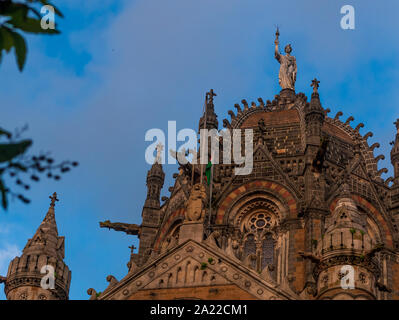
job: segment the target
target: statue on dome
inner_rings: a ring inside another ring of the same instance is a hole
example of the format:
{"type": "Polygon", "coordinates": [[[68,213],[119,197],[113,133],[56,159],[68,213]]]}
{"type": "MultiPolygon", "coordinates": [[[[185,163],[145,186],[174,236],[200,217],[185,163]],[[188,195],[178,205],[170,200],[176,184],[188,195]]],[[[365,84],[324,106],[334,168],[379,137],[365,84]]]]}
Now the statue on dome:
{"type": "Polygon", "coordinates": [[[288,89],[295,90],[295,84],[296,80],[297,70],[296,58],[291,55],[292,49],[290,43],[285,47],[285,51],[286,55],[280,54],[278,45],[279,45],[279,31],[278,27],[276,32],[275,49],[275,58],[280,64],[279,79],[279,83],[282,89],[288,89]]]}

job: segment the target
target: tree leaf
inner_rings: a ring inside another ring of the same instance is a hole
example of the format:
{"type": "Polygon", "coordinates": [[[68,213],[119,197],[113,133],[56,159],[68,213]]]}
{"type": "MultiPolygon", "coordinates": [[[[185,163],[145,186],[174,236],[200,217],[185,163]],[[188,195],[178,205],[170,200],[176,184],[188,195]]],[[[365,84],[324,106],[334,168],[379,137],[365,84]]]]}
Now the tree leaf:
{"type": "Polygon", "coordinates": [[[8,138],[11,138],[12,134],[8,131],[4,130],[5,129],[0,128],[0,136],[4,135],[8,138]]]}
{"type": "Polygon", "coordinates": [[[10,29],[4,26],[3,25],[0,29],[0,36],[1,40],[0,43],[1,45],[0,50],[4,49],[7,53],[10,51],[14,44],[12,34],[11,36],[10,29]]]}
{"type": "Polygon", "coordinates": [[[32,144],[32,140],[23,140],[22,142],[16,143],[4,144],[0,144],[0,163],[10,161],[14,158],[24,153],[32,144]]]}
{"type": "Polygon", "coordinates": [[[6,210],[8,205],[7,196],[7,192],[2,179],[0,179],[0,191],[2,198],[2,206],[4,210],[6,210]]]}
{"type": "Polygon", "coordinates": [[[27,172],[27,168],[23,165],[20,163],[12,163],[11,162],[10,167],[12,167],[16,168],[24,172],[27,172]]]}
{"type": "Polygon", "coordinates": [[[1,8],[1,15],[4,16],[13,16],[16,14],[21,14],[25,16],[27,16],[29,9],[29,8],[26,4],[18,3],[11,3],[6,6],[1,8]]]}
{"type": "Polygon", "coordinates": [[[24,18],[25,19],[15,18],[14,17],[7,21],[7,23],[12,25],[16,28],[29,33],[53,34],[57,34],[61,32],[55,29],[43,29],[41,26],[41,19],[36,19],[28,17],[24,18]]]}
{"type": "Polygon", "coordinates": [[[21,35],[17,33],[12,31],[11,33],[13,37],[14,41],[15,53],[18,66],[19,70],[22,71],[24,67],[26,60],[27,49],[25,40],[21,35]]]}

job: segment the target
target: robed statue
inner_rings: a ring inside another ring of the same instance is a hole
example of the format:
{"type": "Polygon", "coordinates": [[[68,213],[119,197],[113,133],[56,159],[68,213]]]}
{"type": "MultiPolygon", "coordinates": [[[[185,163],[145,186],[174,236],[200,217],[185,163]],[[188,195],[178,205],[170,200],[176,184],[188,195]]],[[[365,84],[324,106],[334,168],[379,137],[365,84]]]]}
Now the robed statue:
{"type": "Polygon", "coordinates": [[[297,66],[295,57],[291,55],[292,49],[290,43],[285,47],[285,51],[286,55],[280,54],[279,49],[279,31],[278,28],[276,32],[275,49],[275,57],[280,64],[279,79],[279,83],[282,89],[290,89],[295,90],[295,86],[297,71],[297,66]]]}

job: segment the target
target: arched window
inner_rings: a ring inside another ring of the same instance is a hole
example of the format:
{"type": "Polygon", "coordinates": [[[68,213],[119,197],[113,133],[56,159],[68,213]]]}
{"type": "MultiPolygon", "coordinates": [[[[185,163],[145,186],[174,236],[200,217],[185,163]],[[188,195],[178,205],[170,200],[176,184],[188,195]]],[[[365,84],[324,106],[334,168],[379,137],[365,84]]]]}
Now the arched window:
{"type": "Polygon", "coordinates": [[[267,233],[262,241],[262,248],[261,263],[261,267],[262,271],[267,265],[272,265],[274,261],[274,240],[271,233],[267,233]]]}
{"type": "MultiPolygon", "coordinates": [[[[252,254],[256,255],[256,246],[255,237],[253,234],[249,234],[246,239],[244,245],[244,258],[245,258],[252,254]]],[[[256,261],[254,260],[251,261],[252,268],[256,269],[256,261]]]]}
{"type": "Polygon", "coordinates": [[[246,235],[243,249],[243,258],[247,259],[249,255],[253,255],[251,260],[249,260],[252,268],[260,272],[268,265],[273,265],[274,261],[275,242],[273,236],[273,229],[276,224],[275,216],[271,213],[263,210],[261,210],[252,214],[245,219],[244,220],[244,226],[243,230],[246,235]]]}
{"type": "Polygon", "coordinates": [[[165,252],[165,251],[170,249],[178,244],[178,240],[179,236],[180,228],[182,224],[182,220],[178,218],[172,225],[164,237],[161,243],[161,252],[165,252]]]}

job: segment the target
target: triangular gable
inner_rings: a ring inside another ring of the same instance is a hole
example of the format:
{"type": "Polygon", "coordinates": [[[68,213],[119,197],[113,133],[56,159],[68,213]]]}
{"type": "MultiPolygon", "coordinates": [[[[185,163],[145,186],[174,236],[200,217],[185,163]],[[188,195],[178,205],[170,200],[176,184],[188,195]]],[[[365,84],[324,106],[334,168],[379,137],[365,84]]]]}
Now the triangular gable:
{"type": "Polygon", "coordinates": [[[257,299],[262,299],[266,300],[273,299],[298,299],[298,297],[284,290],[276,284],[262,279],[258,273],[248,268],[229,257],[222,251],[203,243],[199,243],[192,240],[188,240],[161,256],[133,274],[129,274],[123,279],[113,288],[100,297],[100,299],[111,299],[122,300],[127,299],[140,290],[166,288],[171,289],[176,288],[200,286],[223,285],[232,284],[247,292],[257,299]]]}

